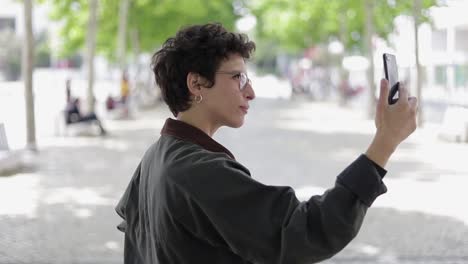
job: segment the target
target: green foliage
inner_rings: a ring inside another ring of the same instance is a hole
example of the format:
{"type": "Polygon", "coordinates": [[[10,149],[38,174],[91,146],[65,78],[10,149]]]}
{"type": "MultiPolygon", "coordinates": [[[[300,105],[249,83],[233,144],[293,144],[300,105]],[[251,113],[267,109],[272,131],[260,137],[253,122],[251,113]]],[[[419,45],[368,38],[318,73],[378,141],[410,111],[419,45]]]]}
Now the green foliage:
{"type": "MultiPolygon", "coordinates": [[[[257,35],[260,41],[277,41],[282,48],[289,51],[299,51],[311,46],[321,43],[326,43],[333,39],[339,39],[343,41],[347,50],[358,50],[363,51],[364,47],[365,23],[366,18],[364,0],[251,0],[249,7],[257,18],[257,35]]],[[[380,0],[372,1],[374,8],[372,16],[375,33],[385,40],[394,29],[393,21],[400,14],[412,15],[413,1],[401,0],[380,0]]],[[[422,22],[430,21],[427,10],[438,3],[434,0],[422,0],[422,22]]]]}
{"type": "Polygon", "coordinates": [[[141,37],[140,44],[142,49],[148,51],[152,51],[160,44],[175,33],[181,27],[190,24],[194,24],[210,22],[221,22],[227,27],[232,29],[237,16],[234,14],[234,10],[231,1],[221,0],[213,1],[191,0],[168,0],[156,2],[145,0],[137,0],[132,3],[131,11],[129,15],[129,28],[136,29],[141,37]]]}
{"type": "MultiPolygon", "coordinates": [[[[198,0],[130,0],[128,15],[127,46],[130,51],[132,47],[129,35],[132,30],[137,32],[139,46],[141,51],[153,51],[183,26],[191,24],[211,22],[220,22],[228,28],[233,29],[238,15],[235,14],[232,0],[214,0],[210,1],[198,0]]],[[[78,52],[84,48],[89,14],[88,0],[41,0],[41,2],[49,2],[52,7],[51,18],[62,23],[60,34],[63,44],[59,52],[59,56],[69,56],[78,52]]],[[[109,59],[115,61],[117,53],[117,37],[119,18],[119,0],[100,0],[98,10],[97,52],[105,56],[109,59]]]]}
{"type": "Polygon", "coordinates": [[[43,0],[42,2],[48,1],[53,8],[50,14],[51,19],[62,23],[59,33],[62,40],[62,45],[57,55],[60,57],[69,57],[73,55],[84,45],[86,34],[89,9],[88,0],[43,0]]]}

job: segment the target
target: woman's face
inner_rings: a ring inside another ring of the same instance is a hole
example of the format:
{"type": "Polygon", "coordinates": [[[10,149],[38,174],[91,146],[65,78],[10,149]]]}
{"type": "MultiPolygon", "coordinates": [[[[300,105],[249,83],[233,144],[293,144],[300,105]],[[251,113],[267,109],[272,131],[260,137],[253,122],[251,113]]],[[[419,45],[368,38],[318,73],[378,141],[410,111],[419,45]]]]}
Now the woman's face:
{"type": "Polygon", "coordinates": [[[213,87],[209,88],[203,88],[202,94],[203,96],[203,103],[206,108],[206,112],[212,123],[219,127],[226,126],[237,128],[241,126],[244,122],[244,118],[248,111],[249,106],[249,102],[255,98],[255,94],[250,82],[248,80],[243,89],[240,88],[241,79],[246,76],[240,76],[243,74],[247,74],[245,62],[243,57],[237,54],[231,54],[226,61],[225,59],[221,64],[215,75],[215,82],[213,87]]]}

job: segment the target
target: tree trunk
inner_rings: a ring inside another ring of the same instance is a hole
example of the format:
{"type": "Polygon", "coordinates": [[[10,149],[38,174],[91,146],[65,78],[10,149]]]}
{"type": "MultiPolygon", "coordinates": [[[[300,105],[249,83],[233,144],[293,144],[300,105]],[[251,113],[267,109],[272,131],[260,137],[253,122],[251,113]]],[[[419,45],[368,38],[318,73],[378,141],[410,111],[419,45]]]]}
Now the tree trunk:
{"type": "Polygon", "coordinates": [[[374,34],[373,17],[374,9],[374,5],[373,0],[364,0],[366,17],[365,34],[367,53],[367,57],[369,61],[369,67],[367,71],[367,75],[369,86],[369,107],[368,112],[369,118],[374,118],[376,104],[375,95],[376,89],[374,79],[374,68],[373,51],[373,47],[372,38],[374,34]]]}
{"type": "Polygon", "coordinates": [[[138,87],[139,83],[139,75],[141,70],[141,66],[139,62],[140,50],[139,34],[137,29],[136,28],[132,28],[130,32],[131,40],[134,56],[134,61],[136,69],[135,70],[135,77],[134,81],[135,85],[135,91],[141,87],[138,87]]]}
{"type": "Polygon", "coordinates": [[[26,125],[27,133],[26,148],[30,150],[37,151],[36,138],[35,118],[34,107],[33,80],[33,63],[34,55],[33,57],[34,43],[32,25],[32,11],[33,7],[32,0],[24,0],[25,36],[25,40],[23,43],[23,59],[22,68],[25,87],[25,95],[26,117],[26,125]]]}
{"type": "Polygon", "coordinates": [[[88,91],[87,95],[88,111],[94,112],[95,101],[93,89],[94,81],[94,60],[96,41],[95,42],[96,37],[97,25],[97,18],[98,0],[90,0],[89,13],[88,29],[87,36],[87,56],[88,74],[88,91]]]}
{"type": "Polygon", "coordinates": [[[129,5],[129,0],[122,0],[120,1],[119,12],[119,21],[117,41],[117,50],[119,65],[121,71],[125,70],[126,66],[126,47],[127,37],[126,39],[127,33],[127,21],[129,5]]]}
{"type": "Polygon", "coordinates": [[[138,75],[140,71],[140,64],[138,60],[140,56],[140,37],[138,34],[138,30],[135,28],[133,28],[130,33],[131,38],[132,42],[133,54],[135,57],[136,75],[138,75]]]}
{"type": "Polygon", "coordinates": [[[424,122],[423,118],[422,95],[422,84],[421,71],[421,67],[419,59],[419,42],[418,31],[420,22],[421,6],[421,0],[413,0],[413,17],[414,21],[415,43],[415,51],[416,77],[416,81],[417,97],[419,101],[418,115],[417,119],[419,127],[422,127],[424,122]]]}
{"type": "Polygon", "coordinates": [[[130,30],[130,36],[131,44],[133,52],[135,69],[133,88],[132,92],[134,101],[133,100],[134,105],[138,108],[141,107],[142,103],[141,98],[144,88],[141,83],[140,80],[140,75],[141,67],[139,62],[140,50],[140,46],[138,29],[134,27],[130,30]]]}
{"type": "MultiPolygon", "coordinates": [[[[340,28],[339,33],[339,40],[342,44],[344,48],[343,47],[343,51],[339,56],[338,60],[340,64],[339,67],[339,80],[337,88],[338,89],[339,99],[339,103],[342,107],[346,104],[346,100],[347,100],[345,96],[344,90],[342,90],[342,84],[347,83],[349,78],[345,68],[343,66],[343,60],[346,54],[345,53],[346,50],[347,36],[348,29],[346,21],[345,16],[338,16],[340,28]]],[[[343,13],[346,12],[345,7],[342,7],[341,10],[343,13]]]]}

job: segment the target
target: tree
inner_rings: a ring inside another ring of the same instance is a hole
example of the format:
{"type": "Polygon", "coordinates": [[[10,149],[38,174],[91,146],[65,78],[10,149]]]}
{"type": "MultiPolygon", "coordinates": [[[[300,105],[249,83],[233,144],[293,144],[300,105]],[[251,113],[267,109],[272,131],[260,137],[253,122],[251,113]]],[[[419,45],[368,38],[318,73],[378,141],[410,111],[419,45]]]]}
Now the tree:
{"type": "Polygon", "coordinates": [[[418,126],[424,126],[423,114],[423,110],[422,83],[422,77],[423,69],[421,66],[419,58],[419,44],[418,29],[421,24],[431,22],[430,18],[427,12],[431,7],[444,4],[444,1],[428,0],[421,0],[405,1],[401,0],[397,2],[397,6],[400,14],[406,15],[412,17],[414,22],[413,26],[415,42],[414,41],[415,55],[415,65],[416,73],[415,80],[417,93],[417,97],[419,101],[418,120],[418,126]]]}
{"type": "MultiPolygon", "coordinates": [[[[387,1],[358,0],[354,1],[332,0],[300,1],[272,0],[257,0],[251,7],[259,20],[258,35],[265,39],[276,39],[286,49],[292,51],[300,51],[311,46],[316,46],[338,40],[345,46],[344,54],[340,55],[339,60],[346,54],[364,53],[370,62],[370,66],[367,72],[370,90],[370,109],[374,109],[375,105],[374,97],[375,93],[372,38],[374,34],[386,38],[393,29],[392,23],[397,14],[397,8],[390,6],[387,1]]],[[[346,78],[347,74],[341,68],[340,78],[346,78]]]]}
{"type": "MultiPolygon", "coordinates": [[[[421,9],[421,0],[413,0],[413,14],[415,38],[415,51],[416,77],[416,81],[417,97],[422,103],[422,93],[421,72],[421,67],[419,59],[419,42],[418,31],[420,23],[421,9]]],[[[418,124],[419,126],[423,126],[423,109],[424,111],[422,104],[420,104],[418,108],[418,124]]]]}
{"type": "MultiPolygon", "coordinates": [[[[251,0],[248,6],[251,11],[257,18],[257,34],[259,41],[268,40],[276,40],[282,48],[291,51],[300,51],[311,46],[337,39],[341,39],[347,51],[365,53],[367,49],[363,38],[366,28],[366,9],[365,0],[316,0],[312,1],[294,0],[251,0]]],[[[369,14],[373,25],[375,35],[386,40],[394,28],[393,21],[398,15],[412,13],[412,3],[404,0],[371,1],[373,13],[369,14]]],[[[424,11],[435,5],[436,0],[424,0],[421,15],[421,21],[429,21],[428,13],[424,11]]]]}
{"type": "MultiPolygon", "coordinates": [[[[386,5],[377,5],[378,9],[375,8],[375,3],[385,3],[385,1],[380,1],[364,0],[366,5],[366,34],[367,52],[370,63],[368,74],[368,78],[370,87],[370,107],[368,110],[369,115],[373,117],[373,112],[375,108],[375,97],[376,88],[374,80],[374,75],[375,69],[373,59],[372,37],[374,34],[374,30],[373,23],[377,24],[385,22],[380,15],[378,17],[369,15],[372,14],[382,14],[389,9],[394,10],[389,14],[393,14],[387,18],[391,23],[389,24],[393,25],[393,21],[397,15],[411,14],[414,19],[414,26],[416,69],[416,81],[417,95],[421,103],[422,102],[421,81],[421,66],[419,62],[419,50],[418,29],[420,24],[424,22],[429,22],[430,18],[427,14],[423,15],[422,12],[427,10],[437,4],[435,0],[420,0],[406,1],[402,0],[396,1],[392,4],[388,1],[386,5]]],[[[421,126],[423,123],[422,116],[422,107],[420,106],[418,114],[418,122],[421,126]]],[[[386,40],[388,33],[382,37],[386,40]]]]}
{"type": "MultiPolygon", "coordinates": [[[[61,22],[60,35],[62,39],[62,45],[58,52],[58,57],[69,57],[81,51],[84,46],[86,39],[88,74],[88,101],[90,110],[94,109],[93,88],[94,74],[92,60],[94,53],[102,55],[109,61],[118,65],[121,70],[127,62],[126,54],[130,46],[133,50],[136,63],[140,52],[152,52],[181,27],[190,24],[212,22],[222,22],[228,29],[233,29],[236,20],[239,16],[236,11],[232,0],[215,0],[211,1],[195,0],[167,0],[163,1],[149,0],[99,0],[99,11],[93,8],[97,0],[58,0],[37,0],[43,2],[47,2],[53,7],[50,15],[53,20],[61,22]],[[96,34],[95,24],[99,24],[99,30],[96,34]],[[91,14],[93,10],[96,14],[91,14]]],[[[137,70],[141,68],[137,65],[137,70]]]]}
{"type": "Polygon", "coordinates": [[[32,27],[32,13],[33,7],[32,0],[24,0],[25,36],[25,40],[23,46],[23,65],[22,69],[25,87],[25,94],[26,116],[26,127],[27,131],[26,148],[33,151],[37,151],[34,107],[33,80],[34,49],[34,41],[32,27]]]}
{"type": "MultiPolygon", "coordinates": [[[[122,24],[121,31],[126,24],[127,31],[138,41],[140,52],[152,52],[168,38],[174,34],[180,27],[190,24],[213,22],[220,22],[229,29],[234,29],[235,22],[238,17],[232,0],[215,0],[211,1],[195,0],[168,0],[164,1],[146,0],[128,0],[127,22],[122,24]]],[[[52,5],[51,19],[62,22],[60,33],[63,43],[59,52],[59,56],[69,56],[81,50],[85,42],[85,31],[89,8],[85,0],[42,0],[42,2],[48,2],[52,5]]],[[[124,1],[106,0],[99,0],[100,8],[98,14],[99,31],[96,40],[96,52],[113,62],[119,62],[117,42],[122,43],[123,52],[128,52],[130,40],[134,43],[135,39],[131,40],[128,33],[119,35],[119,19],[123,19],[115,15],[125,10],[124,1]],[[125,43],[120,39],[125,38],[125,43]],[[118,42],[116,36],[120,36],[118,42]]]]}
{"type": "Polygon", "coordinates": [[[121,0],[120,3],[118,31],[117,40],[117,51],[120,70],[122,71],[125,69],[126,65],[125,57],[126,53],[126,44],[127,40],[126,36],[127,32],[127,22],[129,7],[129,0],[121,0]]]}
{"type": "MultiPolygon", "coordinates": [[[[256,0],[250,2],[249,7],[257,18],[257,31],[258,41],[277,41],[282,48],[294,52],[301,51],[311,46],[315,46],[324,43],[328,43],[332,40],[338,39],[344,44],[346,53],[354,53],[367,54],[367,58],[372,58],[372,39],[375,35],[387,41],[389,35],[394,29],[393,21],[398,15],[411,13],[413,9],[412,2],[403,0],[384,1],[362,0],[349,1],[339,0],[316,0],[312,1],[292,0],[256,0]],[[366,36],[364,40],[361,36],[366,36]]],[[[428,12],[424,12],[438,3],[434,0],[421,0],[420,21],[429,21],[428,12]]],[[[374,97],[375,91],[373,61],[371,60],[368,76],[371,89],[371,109],[374,109],[375,102],[374,97]]]]}
{"type": "Polygon", "coordinates": [[[98,4],[98,0],[90,0],[90,8],[88,24],[87,39],[87,53],[86,60],[87,58],[88,76],[88,90],[87,97],[88,109],[90,112],[94,112],[94,106],[95,104],[93,88],[94,84],[94,62],[96,42],[95,43],[97,28],[97,20],[98,4]]]}
{"type": "Polygon", "coordinates": [[[376,86],[374,81],[375,77],[374,75],[375,69],[374,60],[373,45],[372,38],[374,34],[374,20],[372,16],[374,9],[374,0],[364,0],[363,2],[365,6],[366,13],[365,26],[365,36],[367,53],[367,58],[369,62],[369,67],[367,70],[369,89],[369,105],[368,114],[371,119],[375,113],[376,102],[375,98],[376,86]]]}

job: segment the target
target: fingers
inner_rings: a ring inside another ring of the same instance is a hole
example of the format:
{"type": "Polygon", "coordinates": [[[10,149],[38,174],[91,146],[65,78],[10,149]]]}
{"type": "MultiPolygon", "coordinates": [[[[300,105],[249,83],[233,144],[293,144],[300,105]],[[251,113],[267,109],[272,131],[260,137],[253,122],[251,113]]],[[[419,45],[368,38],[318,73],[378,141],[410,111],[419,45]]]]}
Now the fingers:
{"type": "Polygon", "coordinates": [[[408,99],[408,103],[410,107],[410,111],[414,119],[413,127],[413,131],[417,128],[418,124],[417,117],[418,119],[418,101],[416,97],[409,97],[408,99]]]}
{"type": "Polygon", "coordinates": [[[408,100],[408,102],[411,108],[416,109],[418,108],[418,101],[416,97],[409,97],[408,100]]]}
{"type": "Polygon", "coordinates": [[[406,100],[402,100],[402,98],[408,98],[409,101],[409,94],[408,90],[405,85],[404,85],[401,83],[399,83],[399,87],[398,87],[399,89],[398,96],[399,100],[398,101],[401,105],[401,103],[405,103],[406,100]]]}
{"type": "Polygon", "coordinates": [[[403,104],[407,102],[410,107],[413,111],[417,111],[418,107],[418,101],[416,97],[412,96],[410,96],[409,91],[404,84],[400,84],[399,89],[399,98],[398,103],[403,104]],[[406,100],[402,100],[403,98],[407,98],[407,101],[406,100]]]}

